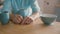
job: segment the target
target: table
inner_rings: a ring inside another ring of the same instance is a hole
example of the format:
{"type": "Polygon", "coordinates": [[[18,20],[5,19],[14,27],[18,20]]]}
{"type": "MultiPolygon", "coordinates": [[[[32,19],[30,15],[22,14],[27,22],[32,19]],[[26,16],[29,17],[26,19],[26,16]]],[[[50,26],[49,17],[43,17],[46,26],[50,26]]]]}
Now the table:
{"type": "Polygon", "coordinates": [[[14,24],[10,22],[10,23],[4,26],[5,25],[0,25],[0,34],[60,34],[60,23],[58,22],[57,21],[54,25],[46,26],[44,25],[42,21],[38,18],[38,19],[34,21],[36,22],[34,22],[29,25],[22,25],[14,24]]]}

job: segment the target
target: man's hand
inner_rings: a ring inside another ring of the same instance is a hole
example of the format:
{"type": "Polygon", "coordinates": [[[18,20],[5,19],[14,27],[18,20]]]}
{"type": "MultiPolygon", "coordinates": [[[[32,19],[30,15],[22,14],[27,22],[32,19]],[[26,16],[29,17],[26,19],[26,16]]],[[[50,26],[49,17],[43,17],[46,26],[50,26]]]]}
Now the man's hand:
{"type": "Polygon", "coordinates": [[[26,17],[22,22],[21,24],[29,24],[33,22],[33,19],[30,17],[26,17]]]}
{"type": "Polygon", "coordinates": [[[17,15],[11,14],[10,17],[11,15],[10,19],[13,23],[18,24],[19,24],[23,21],[23,17],[20,15],[19,15],[15,14],[17,15]]]}

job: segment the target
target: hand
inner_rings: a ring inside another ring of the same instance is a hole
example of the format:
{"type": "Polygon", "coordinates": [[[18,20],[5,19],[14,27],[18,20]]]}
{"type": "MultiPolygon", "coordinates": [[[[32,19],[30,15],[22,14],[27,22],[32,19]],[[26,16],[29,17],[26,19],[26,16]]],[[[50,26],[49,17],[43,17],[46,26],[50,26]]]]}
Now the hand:
{"type": "Polygon", "coordinates": [[[29,24],[33,22],[33,19],[29,17],[26,17],[22,22],[21,24],[29,24]]]}
{"type": "Polygon", "coordinates": [[[15,14],[17,15],[11,14],[10,17],[11,15],[10,19],[13,23],[18,24],[20,24],[22,22],[23,18],[21,15],[19,15],[15,14]]]}

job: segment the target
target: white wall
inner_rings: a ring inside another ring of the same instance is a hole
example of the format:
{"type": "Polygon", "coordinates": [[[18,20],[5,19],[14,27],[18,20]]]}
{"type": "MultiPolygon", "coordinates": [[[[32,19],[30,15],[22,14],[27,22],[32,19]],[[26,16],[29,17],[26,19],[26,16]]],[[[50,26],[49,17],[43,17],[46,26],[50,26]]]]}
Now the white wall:
{"type": "Polygon", "coordinates": [[[38,0],[40,6],[42,11],[44,12],[42,13],[52,13],[53,15],[54,11],[54,8],[57,2],[57,0],[38,0]],[[46,4],[49,3],[49,5],[46,4]]]}

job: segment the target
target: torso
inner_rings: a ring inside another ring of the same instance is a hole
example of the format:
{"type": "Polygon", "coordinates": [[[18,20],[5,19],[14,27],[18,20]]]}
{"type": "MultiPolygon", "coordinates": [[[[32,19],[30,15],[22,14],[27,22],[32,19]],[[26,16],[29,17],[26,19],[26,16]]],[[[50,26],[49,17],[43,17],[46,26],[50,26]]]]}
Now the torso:
{"type": "Polygon", "coordinates": [[[14,12],[15,12],[23,16],[28,16],[32,14],[32,10],[31,6],[30,2],[31,4],[30,0],[12,0],[11,3],[12,1],[12,5],[14,12]],[[25,9],[22,11],[20,11],[20,9],[25,9]],[[19,11],[19,12],[18,13],[18,11],[19,11]]]}

